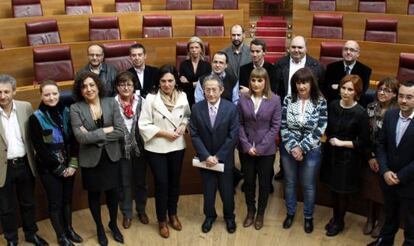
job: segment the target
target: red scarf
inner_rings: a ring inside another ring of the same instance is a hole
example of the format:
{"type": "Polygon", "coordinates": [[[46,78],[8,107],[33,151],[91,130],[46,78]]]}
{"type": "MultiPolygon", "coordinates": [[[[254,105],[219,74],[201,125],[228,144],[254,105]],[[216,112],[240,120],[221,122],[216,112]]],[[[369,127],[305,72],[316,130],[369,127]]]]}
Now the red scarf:
{"type": "Polygon", "coordinates": [[[120,96],[119,97],[119,101],[121,106],[123,110],[123,114],[129,119],[133,117],[134,116],[133,107],[134,97],[133,95],[130,102],[124,101],[122,100],[120,96]]]}

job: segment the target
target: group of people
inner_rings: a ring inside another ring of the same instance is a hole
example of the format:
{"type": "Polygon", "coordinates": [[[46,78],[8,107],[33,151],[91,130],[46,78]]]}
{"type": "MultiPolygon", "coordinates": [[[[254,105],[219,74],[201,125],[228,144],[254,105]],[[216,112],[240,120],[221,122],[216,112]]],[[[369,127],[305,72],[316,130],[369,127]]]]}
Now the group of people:
{"type": "Polygon", "coordinates": [[[101,217],[100,195],[104,192],[110,220],[108,226],[115,241],[123,244],[124,238],[117,224],[118,207],[123,215],[122,226],[126,229],[130,227],[133,214],[133,199],[140,223],[149,224],[149,219],[145,211],[147,196],[146,181],[147,165],[151,169],[155,183],[155,202],[159,233],[164,239],[169,237],[169,226],[178,231],[183,227],[177,215],[180,190],[180,178],[186,146],[185,135],[188,131],[197,156],[206,168],[200,168],[203,188],[205,219],[200,229],[205,233],[210,231],[216,219],[215,198],[218,190],[223,204],[223,213],[227,231],[232,234],[236,231],[234,193],[235,166],[234,150],[238,150],[244,181],[244,188],[247,213],[243,222],[244,227],[254,226],[258,230],[262,229],[269,195],[271,191],[275,158],[278,148],[284,176],[285,202],[287,213],[282,225],[286,230],[292,226],[296,212],[296,187],[299,179],[304,199],[304,232],[312,233],[317,177],[328,186],[332,194],[333,216],[325,227],[327,236],[335,236],[344,229],[344,219],[350,197],[358,191],[365,191],[369,204],[369,216],[363,230],[365,234],[376,234],[377,240],[369,245],[391,245],[399,226],[399,208],[404,211],[405,245],[414,245],[414,211],[409,207],[413,205],[414,171],[414,153],[408,149],[414,144],[414,126],[410,123],[414,115],[414,81],[399,82],[390,78],[379,81],[374,102],[370,103],[365,93],[368,88],[371,69],[358,61],[360,49],[356,41],[346,41],[343,50],[343,60],[328,65],[326,69],[316,60],[307,54],[305,38],[298,36],[293,38],[289,47],[289,54],[273,65],[265,61],[266,42],[255,38],[249,46],[243,43],[244,31],[239,24],[231,28],[231,46],[214,54],[210,63],[206,61],[204,44],[200,38],[192,37],[187,44],[188,58],[180,64],[179,73],[173,65],[164,65],[158,68],[146,64],[147,53],[144,46],[135,43],[130,48],[131,69],[121,72],[103,61],[104,55],[102,47],[96,44],[88,46],[89,63],[77,73],[72,92],[74,104],[61,101],[58,85],[53,81],[45,81],[40,85],[41,103],[34,113],[29,103],[15,100],[16,82],[12,76],[0,75],[0,148],[2,152],[0,168],[0,215],[4,236],[9,246],[18,244],[16,215],[15,190],[21,214],[26,241],[38,245],[49,245],[38,235],[34,215],[34,178],[38,173],[46,192],[49,215],[59,245],[71,246],[84,240],[72,227],[71,208],[74,179],[77,169],[81,169],[83,187],[88,193],[89,208],[96,226],[99,245],[109,245],[101,217]],[[219,164],[225,164],[222,171],[212,170],[219,164]],[[260,187],[256,203],[256,179],[260,187]]]}

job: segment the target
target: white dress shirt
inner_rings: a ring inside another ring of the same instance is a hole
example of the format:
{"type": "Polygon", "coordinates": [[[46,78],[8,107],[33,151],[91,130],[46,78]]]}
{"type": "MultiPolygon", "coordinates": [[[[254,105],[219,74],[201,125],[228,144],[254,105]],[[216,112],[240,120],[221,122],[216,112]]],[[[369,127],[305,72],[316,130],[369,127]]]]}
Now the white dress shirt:
{"type": "Polygon", "coordinates": [[[12,110],[9,118],[0,106],[0,113],[3,126],[7,141],[7,159],[12,159],[25,156],[26,152],[23,140],[18,121],[17,116],[16,106],[14,102],[13,103],[12,110]]]}

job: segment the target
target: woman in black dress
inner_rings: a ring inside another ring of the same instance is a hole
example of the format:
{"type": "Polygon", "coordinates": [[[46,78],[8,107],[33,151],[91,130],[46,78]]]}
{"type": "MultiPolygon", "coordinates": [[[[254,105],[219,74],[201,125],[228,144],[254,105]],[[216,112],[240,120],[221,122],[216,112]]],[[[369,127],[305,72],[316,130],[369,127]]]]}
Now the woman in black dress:
{"type": "Polygon", "coordinates": [[[40,85],[41,101],[39,107],[29,119],[29,130],[32,144],[36,154],[35,158],[37,169],[40,175],[40,179],[45,189],[48,201],[48,210],[51,223],[57,236],[57,241],[60,246],[73,246],[73,242],[80,243],[84,240],[72,229],[72,198],[75,175],[78,166],[76,161],[71,161],[71,151],[73,136],[70,126],[70,120],[69,109],[62,104],[59,100],[59,90],[58,86],[54,81],[46,80],[40,85]]]}
{"type": "Polygon", "coordinates": [[[362,81],[358,75],[346,75],[339,83],[341,99],[334,101],[329,105],[328,114],[328,124],[326,132],[327,139],[324,150],[323,163],[321,170],[321,174],[322,182],[326,183],[332,192],[333,206],[333,217],[325,227],[327,236],[335,236],[343,230],[344,226],[344,219],[350,194],[357,192],[359,189],[359,182],[362,163],[366,163],[369,158],[369,143],[368,116],[365,110],[357,101],[361,95],[363,86],[362,81]]]}
{"type": "Polygon", "coordinates": [[[195,103],[194,92],[196,84],[200,77],[203,75],[211,73],[211,67],[210,63],[205,60],[205,49],[203,41],[199,37],[193,36],[195,37],[191,37],[187,44],[187,49],[188,53],[187,56],[187,60],[185,60],[180,64],[180,68],[179,75],[180,75],[179,82],[180,86],[186,94],[190,107],[195,103]]]}
{"type": "Polygon", "coordinates": [[[101,218],[101,208],[100,201],[101,193],[105,191],[106,199],[106,204],[108,208],[110,218],[109,227],[113,235],[115,241],[123,243],[123,237],[117,225],[117,212],[119,196],[119,178],[120,166],[118,162],[121,157],[120,139],[124,138],[123,125],[123,120],[119,110],[119,106],[112,97],[105,97],[104,85],[100,81],[97,74],[90,72],[84,72],[75,81],[73,88],[73,93],[76,103],[71,106],[70,110],[72,129],[76,138],[79,143],[79,166],[81,166],[83,186],[88,192],[88,199],[89,207],[97,228],[98,241],[100,245],[107,245],[108,243],[102,223],[101,218]]]}

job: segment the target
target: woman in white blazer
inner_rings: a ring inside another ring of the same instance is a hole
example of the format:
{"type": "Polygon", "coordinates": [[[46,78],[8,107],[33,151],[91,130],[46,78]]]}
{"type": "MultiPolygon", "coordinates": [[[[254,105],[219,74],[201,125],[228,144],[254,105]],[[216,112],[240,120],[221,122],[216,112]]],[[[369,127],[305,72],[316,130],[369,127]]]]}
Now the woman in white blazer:
{"type": "Polygon", "coordinates": [[[144,147],[155,181],[155,189],[156,209],[160,235],[165,238],[169,237],[169,230],[167,224],[167,212],[169,217],[169,221],[172,227],[176,230],[181,230],[182,226],[177,217],[177,206],[179,193],[181,169],[184,156],[185,144],[184,135],[190,114],[190,108],[185,93],[177,89],[178,74],[175,66],[165,65],[159,69],[159,79],[158,89],[155,94],[148,94],[142,108],[141,114],[138,123],[140,133],[144,141],[144,147]]]}

